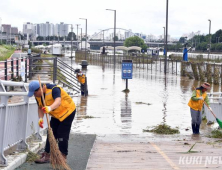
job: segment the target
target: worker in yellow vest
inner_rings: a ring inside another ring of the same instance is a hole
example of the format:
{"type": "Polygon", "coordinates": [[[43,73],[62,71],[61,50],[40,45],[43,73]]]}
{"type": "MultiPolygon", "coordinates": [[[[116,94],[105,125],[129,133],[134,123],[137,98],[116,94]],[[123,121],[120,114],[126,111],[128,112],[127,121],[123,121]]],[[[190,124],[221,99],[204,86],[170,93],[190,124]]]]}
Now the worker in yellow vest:
{"type": "MultiPolygon", "coordinates": [[[[76,112],[76,108],[75,104],[70,96],[60,87],[53,84],[43,84],[42,87],[46,106],[44,106],[41,96],[41,94],[40,85],[38,81],[31,81],[29,85],[29,91],[28,96],[30,97],[34,95],[38,105],[38,111],[39,119],[38,123],[41,128],[43,128],[43,121],[44,113],[47,113],[51,115],[51,118],[50,125],[53,131],[55,138],[58,142],[58,145],[61,152],[65,160],[68,154],[68,143],[71,126],[76,112]]],[[[50,161],[50,146],[48,138],[47,138],[46,142],[45,151],[40,158],[35,161],[37,163],[49,163],[50,161]]]]}
{"type": "Polygon", "coordinates": [[[211,88],[209,83],[205,82],[200,87],[196,88],[197,89],[193,91],[191,98],[189,101],[188,105],[190,108],[191,115],[192,121],[191,126],[192,124],[192,128],[193,134],[199,134],[199,130],[202,119],[202,113],[201,111],[203,107],[204,101],[210,106],[210,105],[207,93],[205,92],[211,88]]]}
{"type": "Polygon", "coordinates": [[[78,80],[81,85],[81,95],[85,95],[85,89],[87,92],[86,86],[85,88],[86,85],[85,80],[86,82],[85,78],[86,80],[85,74],[80,71],[80,69],[76,69],[75,72],[78,80]]]}

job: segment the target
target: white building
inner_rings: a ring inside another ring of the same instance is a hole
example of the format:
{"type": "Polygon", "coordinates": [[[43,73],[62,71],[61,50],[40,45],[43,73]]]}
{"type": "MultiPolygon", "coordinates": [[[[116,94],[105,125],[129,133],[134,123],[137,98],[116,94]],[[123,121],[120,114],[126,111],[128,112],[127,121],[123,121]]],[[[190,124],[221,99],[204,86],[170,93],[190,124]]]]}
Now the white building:
{"type": "Polygon", "coordinates": [[[27,34],[26,35],[28,34],[31,35],[35,34],[35,31],[34,24],[30,23],[31,22],[27,22],[23,24],[23,34],[27,34]]]}

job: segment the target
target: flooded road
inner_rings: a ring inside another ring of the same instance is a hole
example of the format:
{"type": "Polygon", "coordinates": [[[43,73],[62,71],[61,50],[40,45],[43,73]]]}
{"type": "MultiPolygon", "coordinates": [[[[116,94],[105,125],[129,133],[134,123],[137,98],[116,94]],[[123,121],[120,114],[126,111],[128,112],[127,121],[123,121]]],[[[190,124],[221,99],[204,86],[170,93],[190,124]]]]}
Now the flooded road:
{"type": "MultiPolygon", "coordinates": [[[[187,104],[191,96],[192,90],[192,86],[199,86],[200,82],[181,77],[178,75],[168,74],[165,76],[163,72],[138,68],[134,68],[133,73],[133,79],[128,81],[128,87],[130,91],[128,94],[121,91],[126,87],[126,81],[121,79],[121,66],[117,65],[115,70],[113,69],[113,65],[107,64],[102,64],[94,65],[89,63],[89,65],[86,71],[88,83],[89,96],[85,97],[74,97],[74,100],[77,106],[77,114],[71,130],[77,133],[101,134],[144,134],[143,129],[161,124],[163,122],[172,127],[179,127],[180,133],[184,135],[192,133],[190,127],[191,121],[190,110],[187,104]],[[90,116],[94,118],[86,118],[90,116]]],[[[82,68],[77,63],[73,62],[73,68],[82,68]]],[[[211,89],[216,89],[216,91],[220,91],[218,86],[211,89]]],[[[153,135],[150,133],[145,133],[148,135],[153,135]]],[[[204,126],[207,130],[209,127],[204,126]]]]}

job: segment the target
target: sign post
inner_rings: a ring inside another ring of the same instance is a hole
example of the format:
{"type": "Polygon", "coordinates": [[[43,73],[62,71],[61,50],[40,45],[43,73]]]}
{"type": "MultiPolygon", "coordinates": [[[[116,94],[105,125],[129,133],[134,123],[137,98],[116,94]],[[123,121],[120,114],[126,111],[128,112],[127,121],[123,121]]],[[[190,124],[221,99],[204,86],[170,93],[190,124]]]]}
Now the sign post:
{"type": "Polygon", "coordinates": [[[122,79],[126,79],[126,87],[125,91],[129,91],[128,88],[128,79],[132,79],[133,68],[133,64],[132,60],[122,60],[122,79]]]}

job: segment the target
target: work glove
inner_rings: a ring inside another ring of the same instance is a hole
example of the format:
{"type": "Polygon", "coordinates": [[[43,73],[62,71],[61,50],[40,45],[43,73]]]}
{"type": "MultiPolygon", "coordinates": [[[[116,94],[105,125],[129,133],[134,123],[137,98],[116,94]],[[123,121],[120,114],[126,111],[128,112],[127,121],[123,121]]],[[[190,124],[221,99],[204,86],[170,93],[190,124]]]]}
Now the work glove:
{"type": "Polygon", "coordinates": [[[202,100],[203,100],[203,97],[202,96],[197,99],[202,100]]]}
{"type": "Polygon", "coordinates": [[[39,123],[39,127],[43,128],[43,119],[41,118],[39,118],[38,125],[39,123]]]}
{"type": "Polygon", "coordinates": [[[49,113],[51,111],[51,107],[49,106],[44,106],[46,107],[42,107],[43,112],[45,113],[49,113]]]}

